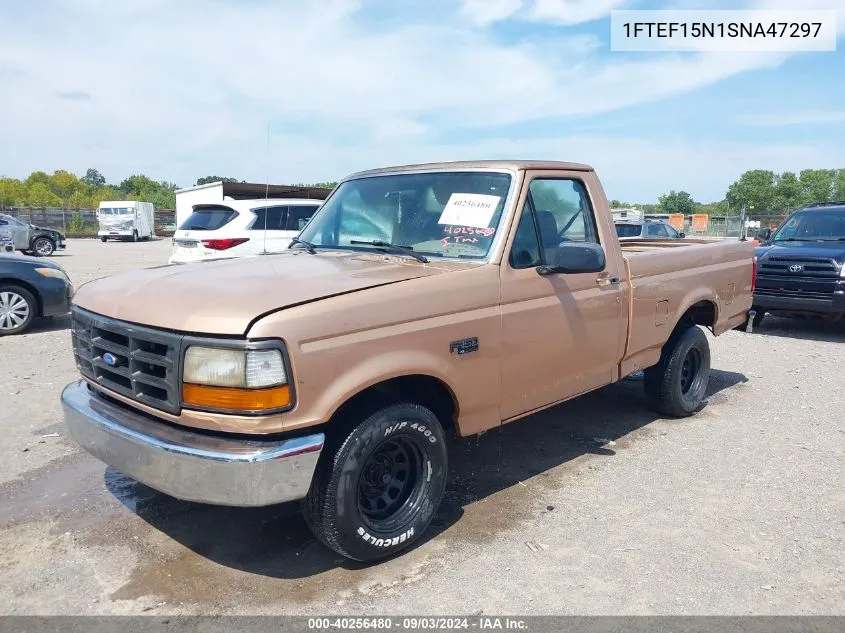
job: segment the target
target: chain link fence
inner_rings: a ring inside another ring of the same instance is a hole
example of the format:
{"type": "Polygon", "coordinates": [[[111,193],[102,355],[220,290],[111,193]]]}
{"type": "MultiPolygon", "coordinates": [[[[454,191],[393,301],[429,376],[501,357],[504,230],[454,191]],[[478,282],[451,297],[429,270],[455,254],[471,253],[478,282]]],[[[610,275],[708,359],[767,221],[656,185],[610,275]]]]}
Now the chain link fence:
{"type": "MultiPolygon", "coordinates": [[[[87,237],[96,236],[98,228],[97,213],[96,209],[37,208],[23,207],[6,207],[0,209],[0,213],[4,213],[31,224],[60,231],[68,237],[87,237]]],[[[155,234],[164,237],[171,236],[175,230],[175,209],[157,209],[154,214],[155,234]]]]}
{"type": "MultiPolygon", "coordinates": [[[[733,215],[729,216],[708,216],[706,222],[695,222],[692,215],[686,215],[684,221],[683,232],[690,237],[704,237],[737,238],[741,235],[742,224],[740,216],[733,215]]],[[[778,227],[786,218],[788,214],[771,215],[748,218],[749,222],[758,223],[760,229],[778,227]]],[[[669,222],[669,216],[664,214],[646,214],[645,217],[649,219],[657,219],[669,222]]],[[[752,224],[748,230],[748,236],[753,237],[759,229],[752,224]]]]}

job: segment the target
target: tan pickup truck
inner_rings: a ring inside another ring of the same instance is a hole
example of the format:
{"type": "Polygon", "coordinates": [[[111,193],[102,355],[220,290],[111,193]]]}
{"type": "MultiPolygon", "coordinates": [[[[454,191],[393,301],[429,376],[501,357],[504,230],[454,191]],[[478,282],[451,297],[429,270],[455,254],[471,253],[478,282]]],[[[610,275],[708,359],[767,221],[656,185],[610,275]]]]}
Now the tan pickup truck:
{"type": "Polygon", "coordinates": [[[439,506],[447,479],[447,437],[475,435],[645,370],[645,400],[666,416],[690,416],[703,405],[710,372],[710,352],[702,325],[719,335],[747,322],[755,275],[752,242],[686,240],[619,242],[602,185],[590,166],[561,162],[499,161],[414,165],[357,173],[340,183],[287,252],[225,261],[159,267],[106,278],[81,286],[74,299],[72,339],[81,379],[67,386],[61,397],[70,434],[89,452],[121,472],[177,498],[222,505],[257,506],[302,499],[306,521],[323,544],[352,559],[370,561],[396,553],[420,538],[439,506]]]}

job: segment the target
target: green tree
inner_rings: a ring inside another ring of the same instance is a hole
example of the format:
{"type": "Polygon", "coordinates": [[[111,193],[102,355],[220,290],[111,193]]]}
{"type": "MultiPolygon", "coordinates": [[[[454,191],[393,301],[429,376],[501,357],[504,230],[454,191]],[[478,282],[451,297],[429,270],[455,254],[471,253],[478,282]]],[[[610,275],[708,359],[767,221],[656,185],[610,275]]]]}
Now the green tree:
{"type": "Polygon", "coordinates": [[[662,211],[666,213],[679,213],[688,214],[693,212],[696,207],[696,203],[688,192],[671,190],[670,192],[659,197],[659,205],[662,211]]]}
{"type": "Polygon", "coordinates": [[[26,202],[29,206],[42,208],[43,207],[57,207],[62,205],[62,200],[48,188],[48,186],[42,182],[36,182],[27,188],[26,197],[26,202]]]}
{"type": "Polygon", "coordinates": [[[73,174],[64,170],[58,170],[53,173],[50,189],[66,203],[72,194],[80,185],[78,178],[73,174]]]}
{"type": "Polygon", "coordinates": [[[81,178],[81,181],[86,184],[96,187],[101,187],[106,185],[106,180],[104,176],[96,169],[92,168],[88,168],[84,177],[81,178]]]}
{"type": "Polygon", "coordinates": [[[795,209],[801,206],[803,198],[803,186],[794,172],[784,172],[776,176],[775,193],[773,203],[773,210],[781,212],[795,209]]]}
{"type": "Polygon", "coordinates": [[[124,194],[133,194],[140,195],[146,191],[154,190],[160,186],[156,182],[144,175],[132,175],[122,181],[118,187],[119,191],[124,194]]]}
{"type": "Polygon", "coordinates": [[[822,169],[817,170],[807,169],[800,172],[799,179],[804,191],[804,201],[808,203],[817,202],[823,202],[831,200],[833,195],[835,171],[822,169]]]}
{"type": "Polygon", "coordinates": [[[49,188],[52,184],[52,180],[49,175],[42,171],[37,171],[31,173],[24,182],[27,189],[33,185],[39,183],[44,185],[49,188]]]}
{"type": "Polygon", "coordinates": [[[845,201],[845,169],[838,169],[834,178],[834,182],[833,189],[834,187],[833,195],[834,199],[840,201],[845,201]]]}
{"type": "Polygon", "coordinates": [[[196,186],[217,182],[246,182],[242,180],[240,181],[234,178],[214,176],[208,176],[197,179],[196,186]]]}
{"type": "Polygon", "coordinates": [[[723,200],[723,201],[699,204],[697,204],[694,212],[705,214],[712,216],[725,216],[730,214],[730,209],[727,201],[723,200]]]}
{"type": "Polygon", "coordinates": [[[23,184],[19,180],[10,178],[0,178],[0,205],[5,206],[21,206],[25,204],[26,190],[23,184]]]}
{"type": "Polygon", "coordinates": [[[742,174],[739,179],[729,187],[726,198],[731,207],[738,210],[744,205],[751,216],[758,214],[764,214],[772,210],[775,202],[776,193],[774,172],[766,170],[751,170],[742,174]]]}
{"type": "Polygon", "coordinates": [[[91,207],[91,202],[90,197],[81,190],[75,190],[69,197],[66,204],[69,208],[78,209],[91,207]]]}
{"type": "Polygon", "coordinates": [[[112,187],[103,187],[95,190],[90,196],[91,208],[98,208],[100,203],[105,200],[115,200],[121,197],[112,187]]]}

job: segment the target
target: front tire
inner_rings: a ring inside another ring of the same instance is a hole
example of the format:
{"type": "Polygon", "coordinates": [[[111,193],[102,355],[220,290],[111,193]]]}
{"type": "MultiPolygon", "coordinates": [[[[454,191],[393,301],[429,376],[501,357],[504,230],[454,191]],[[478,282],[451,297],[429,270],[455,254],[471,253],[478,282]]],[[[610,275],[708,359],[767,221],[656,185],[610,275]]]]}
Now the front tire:
{"type": "Polygon", "coordinates": [[[19,286],[8,285],[0,285],[0,336],[19,334],[28,329],[36,316],[38,305],[36,300],[30,291],[19,286]]]}
{"type": "Polygon", "coordinates": [[[650,408],[664,415],[675,417],[687,417],[693,415],[701,406],[705,399],[710,375],[710,351],[707,339],[701,328],[694,325],[678,333],[674,333],[664,346],[658,364],[645,370],[644,388],[650,408]]]}
{"type": "Polygon", "coordinates": [[[107,242],[108,238],[105,236],[101,236],[100,238],[103,243],[107,242]]]}
{"type": "Polygon", "coordinates": [[[133,231],[132,240],[132,242],[138,242],[138,234],[137,230],[135,231],[133,231]]]}
{"type": "Polygon", "coordinates": [[[33,254],[39,257],[44,257],[52,255],[56,249],[55,243],[50,238],[41,236],[43,237],[37,237],[33,240],[31,245],[33,254]]]}
{"type": "Polygon", "coordinates": [[[407,548],[421,537],[433,518],[445,491],[448,464],[445,433],[435,413],[415,403],[403,402],[385,406],[365,419],[346,436],[328,442],[303,505],[303,512],[309,528],[322,543],[339,554],[356,561],[371,562],[393,555],[407,548]]]}

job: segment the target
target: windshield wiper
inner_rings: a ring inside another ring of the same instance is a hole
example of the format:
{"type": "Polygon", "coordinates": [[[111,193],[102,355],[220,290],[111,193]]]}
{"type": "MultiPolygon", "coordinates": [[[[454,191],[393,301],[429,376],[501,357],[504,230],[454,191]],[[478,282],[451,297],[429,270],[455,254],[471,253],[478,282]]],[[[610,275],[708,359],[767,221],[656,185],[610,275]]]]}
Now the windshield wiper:
{"type": "Polygon", "coordinates": [[[311,243],[300,239],[296,237],[291,239],[291,244],[299,244],[305,247],[305,250],[310,254],[316,254],[315,246],[311,243]]]}
{"type": "Polygon", "coordinates": [[[408,255],[423,263],[428,263],[429,259],[420,254],[414,252],[412,246],[398,245],[380,240],[365,241],[351,240],[350,243],[352,244],[369,245],[385,249],[396,253],[408,255]]]}

